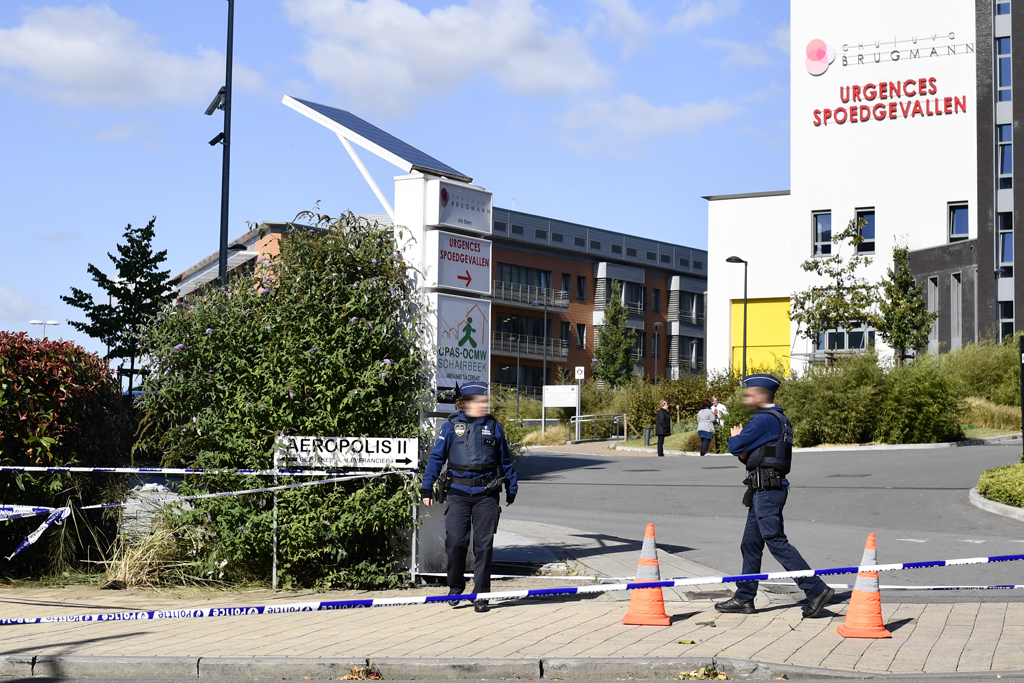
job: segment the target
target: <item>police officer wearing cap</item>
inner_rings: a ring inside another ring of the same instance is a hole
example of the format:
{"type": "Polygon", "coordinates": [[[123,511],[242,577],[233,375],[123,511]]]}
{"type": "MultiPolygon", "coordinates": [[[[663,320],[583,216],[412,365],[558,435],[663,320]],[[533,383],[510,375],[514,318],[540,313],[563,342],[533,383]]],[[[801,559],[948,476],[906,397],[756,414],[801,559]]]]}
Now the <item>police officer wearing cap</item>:
{"type": "MultiPolygon", "coordinates": [[[[758,374],[744,378],[744,404],[753,415],[746,425],[733,426],[727,449],[745,464],[748,476],[744,482],[748,488],[743,501],[749,510],[741,546],[743,558],[742,574],[760,574],[763,551],[766,544],[774,558],[788,571],[811,569],[794,546],[790,544],[784,532],[783,509],[787,499],[789,482],[784,476],[789,473],[792,459],[793,431],[790,421],[774,403],[774,395],[782,383],[772,375],[758,374]]],[[[802,612],[804,618],[814,617],[835,593],[819,577],[796,578],[797,585],[805,592],[807,599],[802,612]]],[[[715,605],[719,612],[753,613],[758,581],[737,582],[733,598],[715,605]]]]}
{"type": "MultiPolygon", "coordinates": [[[[442,427],[425,469],[421,490],[424,505],[431,506],[434,502],[434,487],[447,461],[448,469],[441,486],[447,494],[445,521],[447,565],[447,583],[450,595],[464,594],[466,586],[465,572],[471,529],[475,559],[474,566],[474,593],[489,593],[493,551],[493,537],[497,529],[501,510],[499,495],[503,483],[506,490],[506,507],[514,502],[518,489],[516,473],[503,429],[489,411],[489,401],[486,383],[469,383],[461,387],[461,394],[455,404],[456,410],[442,427]]],[[[488,600],[478,599],[474,603],[475,612],[489,611],[488,600]]]]}

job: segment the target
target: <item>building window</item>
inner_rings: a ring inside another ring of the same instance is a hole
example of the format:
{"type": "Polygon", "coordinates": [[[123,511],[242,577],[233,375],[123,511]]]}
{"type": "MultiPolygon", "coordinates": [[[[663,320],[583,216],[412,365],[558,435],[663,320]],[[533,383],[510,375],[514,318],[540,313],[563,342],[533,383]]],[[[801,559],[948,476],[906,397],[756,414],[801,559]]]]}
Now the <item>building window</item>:
{"type": "Polygon", "coordinates": [[[524,230],[523,226],[513,225],[511,227],[512,234],[522,235],[524,234],[524,230]]]}
{"type": "Polygon", "coordinates": [[[590,243],[590,249],[594,250],[596,251],[601,250],[601,244],[599,241],[591,240],[590,243]]]}
{"type": "Polygon", "coordinates": [[[535,238],[542,240],[547,240],[547,231],[540,229],[535,229],[535,238]]]}
{"type": "Polygon", "coordinates": [[[1011,39],[1008,37],[994,39],[996,43],[997,57],[998,101],[1010,101],[1012,97],[1011,56],[1011,39]]]}
{"type": "Polygon", "coordinates": [[[679,259],[679,266],[683,268],[689,268],[690,264],[689,258],[681,257],[679,259]]]}
{"type": "Polygon", "coordinates": [[[948,219],[949,227],[949,242],[955,242],[965,240],[969,238],[968,207],[966,203],[949,204],[949,215],[948,219]]]}
{"type": "Polygon", "coordinates": [[[587,335],[587,328],[586,324],[578,323],[576,326],[576,349],[586,349],[587,347],[586,343],[587,335]]]}
{"type": "Polygon", "coordinates": [[[819,212],[813,214],[814,238],[814,255],[830,255],[832,234],[831,229],[831,212],[819,212]]]}
{"type": "Polygon", "coordinates": [[[563,273],[561,280],[561,290],[567,294],[570,290],[571,276],[570,274],[563,273]]]}
{"type": "Polygon", "coordinates": [[[657,256],[656,252],[652,251],[648,251],[647,250],[646,255],[647,260],[652,261],[656,261],[657,257],[657,256]]]}
{"type": "Polygon", "coordinates": [[[1014,313],[1014,301],[999,301],[998,306],[1000,321],[1001,340],[1013,336],[1014,332],[1014,323],[1013,319],[1014,313]]]}
{"type": "Polygon", "coordinates": [[[626,249],[626,253],[627,257],[635,258],[637,255],[637,251],[635,248],[627,247],[626,249]]]}
{"type": "Polygon", "coordinates": [[[633,354],[634,359],[641,359],[646,356],[647,350],[646,336],[642,331],[635,335],[633,354]]]}
{"type": "Polygon", "coordinates": [[[1006,15],[1010,14],[1010,2],[1003,1],[999,1],[996,5],[996,15],[1006,15]]]}
{"type": "Polygon", "coordinates": [[[694,260],[696,261],[693,261],[693,269],[696,270],[702,270],[703,266],[703,262],[694,260]]]}
{"type": "Polygon", "coordinates": [[[1012,154],[1012,124],[997,125],[998,143],[998,161],[999,189],[1009,189],[1013,187],[1012,180],[1013,169],[1012,154]]]}
{"type": "Polygon", "coordinates": [[[653,289],[652,312],[656,313],[660,313],[661,301],[661,289],[653,289]]]}
{"type": "Polygon", "coordinates": [[[561,233],[553,232],[551,234],[551,241],[557,243],[561,243],[564,241],[564,237],[561,233]]]}
{"type": "Polygon", "coordinates": [[[506,223],[501,221],[494,221],[493,226],[493,230],[500,232],[506,232],[507,228],[506,223]]]}
{"type": "Polygon", "coordinates": [[[661,254],[661,263],[666,264],[670,264],[671,262],[671,256],[668,254],[661,254]]]}
{"type": "Polygon", "coordinates": [[[950,349],[953,350],[960,348],[962,335],[962,281],[960,273],[954,273],[951,277],[950,300],[950,318],[951,340],[950,349]]]}
{"type": "Polygon", "coordinates": [[[860,228],[860,233],[864,240],[858,247],[858,253],[874,253],[875,249],[875,213],[873,209],[859,210],[856,215],[858,226],[861,226],[861,221],[865,223],[860,228]]]}
{"type": "Polygon", "coordinates": [[[652,333],[651,337],[652,343],[652,348],[651,357],[655,359],[660,359],[661,353],[661,342],[659,333],[652,333]]]}
{"type": "Polygon", "coordinates": [[[831,351],[844,350],[856,351],[873,347],[875,343],[875,331],[865,324],[854,321],[850,329],[837,330],[833,329],[821,335],[818,340],[817,350],[827,350],[831,351]]]}
{"type": "Polygon", "coordinates": [[[577,301],[582,303],[586,303],[586,297],[587,285],[585,276],[577,276],[577,301]]]}
{"type": "Polygon", "coordinates": [[[1013,223],[1012,212],[998,213],[997,219],[998,233],[998,262],[1001,267],[1012,266],[1014,262],[1013,233],[1013,223]]]}
{"type": "Polygon", "coordinates": [[[586,243],[585,238],[581,237],[574,237],[574,246],[579,247],[584,247],[585,249],[586,243]]]}
{"type": "MultiPolygon", "coordinates": [[[[938,277],[929,277],[927,283],[927,304],[929,312],[935,313],[939,310],[938,293],[938,277]]],[[[929,353],[938,353],[938,326],[937,321],[932,324],[929,332],[928,349],[929,353]]]]}
{"type": "Polygon", "coordinates": [[[628,308],[630,313],[635,314],[641,314],[644,309],[644,292],[645,288],[640,284],[629,282],[624,282],[622,288],[623,304],[628,308]]]}
{"type": "Polygon", "coordinates": [[[570,342],[571,327],[570,322],[566,321],[561,321],[560,328],[561,326],[561,340],[568,346],[570,342]]]}
{"type": "Polygon", "coordinates": [[[621,255],[622,253],[622,246],[617,244],[611,244],[610,247],[612,253],[621,255]]]}
{"type": "Polygon", "coordinates": [[[496,268],[497,280],[501,282],[514,284],[525,285],[546,289],[551,288],[552,276],[551,271],[543,271],[530,267],[508,264],[498,263],[496,268]]]}

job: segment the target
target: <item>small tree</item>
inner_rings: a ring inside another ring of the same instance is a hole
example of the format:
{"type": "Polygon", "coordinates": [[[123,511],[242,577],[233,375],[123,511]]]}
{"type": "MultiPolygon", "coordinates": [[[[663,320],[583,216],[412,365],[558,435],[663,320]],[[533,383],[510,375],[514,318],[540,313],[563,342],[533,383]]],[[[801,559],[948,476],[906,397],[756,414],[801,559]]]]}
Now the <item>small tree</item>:
{"type": "Polygon", "coordinates": [[[596,347],[594,351],[595,365],[594,376],[613,386],[620,384],[631,375],[635,364],[631,356],[635,342],[635,331],[628,327],[628,310],[621,300],[621,290],[618,282],[612,281],[609,297],[604,310],[604,322],[596,334],[596,347]]]}
{"type": "Polygon", "coordinates": [[[937,312],[929,311],[920,285],[916,283],[909,267],[909,250],[907,246],[897,244],[893,250],[893,265],[887,272],[887,276],[881,283],[882,294],[879,304],[879,314],[874,325],[884,341],[894,349],[896,364],[901,365],[909,350],[924,347],[927,343],[931,328],[937,316],[937,312]]]}
{"type": "Polygon", "coordinates": [[[171,284],[168,279],[170,271],[159,271],[158,266],[166,260],[166,250],[154,253],[152,243],[155,233],[155,215],[144,228],[138,229],[129,224],[123,235],[125,243],[116,245],[119,256],[107,253],[117,272],[116,277],[111,278],[90,263],[87,270],[100,288],[108,294],[108,302],[96,303],[92,295],[72,286],[72,296],[61,296],[62,300],[70,305],[83,310],[89,322],[68,321],[70,325],[109,346],[106,358],[130,359],[129,393],[132,389],[136,358],[139,354],[139,336],[143,325],[156,316],[158,312],[170,299],[171,284]]]}
{"type": "MultiPolygon", "coordinates": [[[[812,273],[826,280],[824,284],[811,285],[806,291],[793,293],[790,318],[799,324],[800,335],[816,344],[822,335],[833,329],[842,330],[854,327],[855,323],[874,320],[873,309],[877,300],[873,286],[865,279],[857,275],[857,271],[871,263],[871,258],[855,254],[847,259],[836,249],[833,255],[823,258],[810,258],[801,265],[804,271],[812,273]]],[[[862,230],[868,223],[862,219],[858,221],[852,219],[846,229],[832,237],[832,243],[838,245],[848,244],[855,250],[863,241],[862,230]]]]}

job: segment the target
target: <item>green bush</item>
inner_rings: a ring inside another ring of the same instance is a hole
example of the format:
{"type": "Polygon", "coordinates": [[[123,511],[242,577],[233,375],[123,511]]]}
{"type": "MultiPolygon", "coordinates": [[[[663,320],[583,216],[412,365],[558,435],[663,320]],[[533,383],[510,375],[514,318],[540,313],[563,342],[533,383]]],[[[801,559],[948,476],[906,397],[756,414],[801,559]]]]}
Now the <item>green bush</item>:
{"type": "MultiPolygon", "coordinates": [[[[107,362],[71,342],[31,339],[24,333],[0,332],[0,463],[9,466],[61,466],[110,467],[126,465],[132,441],[132,421],[107,362]]],[[[119,489],[109,477],[63,473],[22,473],[0,472],[0,503],[9,505],[78,506],[116,499],[119,489]]],[[[86,554],[85,548],[93,542],[92,534],[82,529],[73,535],[50,530],[34,546],[3,565],[3,573],[16,577],[63,569],[86,554]]],[[[0,532],[0,546],[5,554],[13,551],[25,536],[42,522],[40,517],[6,523],[0,532]]],[[[114,531],[99,514],[90,514],[88,520],[100,531],[114,531]]]]}
{"type": "Polygon", "coordinates": [[[999,343],[989,341],[968,345],[940,356],[939,363],[943,372],[955,382],[961,395],[979,397],[1001,405],[1020,406],[1020,359],[1018,353],[1018,335],[999,343]]]}
{"type": "Polygon", "coordinates": [[[978,492],[983,496],[991,500],[1018,507],[1024,507],[1024,464],[1016,464],[990,469],[982,472],[979,479],[978,492]]]}
{"type": "Polygon", "coordinates": [[[641,432],[645,428],[654,427],[656,414],[658,407],[654,387],[642,378],[634,377],[629,383],[622,385],[622,390],[627,397],[628,405],[626,412],[630,427],[641,432]]]}
{"type": "Polygon", "coordinates": [[[885,390],[876,412],[874,437],[878,442],[894,444],[943,442],[955,440],[963,437],[961,428],[966,406],[958,391],[958,386],[942,369],[940,363],[932,357],[926,357],[909,364],[889,369],[885,374],[885,390]]]}
{"type": "MultiPolygon", "coordinates": [[[[280,242],[280,256],[259,258],[251,276],[238,276],[222,289],[211,289],[191,296],[178,308],[168,307],[144,332],[143,344],[155,370],[146,383],[143,450],[162,454],[165,465],[208,468],[267,468],[273,465],[273,447],[278,434],[383,437],[420,437],[422,446],[430,446],[429,435],[420,432],[419,417],[427,397],[427,354],[420,345],[427,332],[398,242],[404,236],[348,214],[336,220],[317,216],[318,230],[292,226],[280,242]]],[[[284,585],[359,588],[398,586],[402,579],[395,569],[400,549],[394,541],[410,528],[416,483],[405,477],[391,477],[295,489],[279,493],[279,571],[284,585]]],[[[199,500],[178,518],[191,539],[198,528],[200,541],[191,547],[208,575],[230,581],[265,580],[271,572],[271,497],[266,494],[199,500]]],[[[266,479],[240,476],[188,477],[182,493],[225,491],[266,486],[266,479]]]]}

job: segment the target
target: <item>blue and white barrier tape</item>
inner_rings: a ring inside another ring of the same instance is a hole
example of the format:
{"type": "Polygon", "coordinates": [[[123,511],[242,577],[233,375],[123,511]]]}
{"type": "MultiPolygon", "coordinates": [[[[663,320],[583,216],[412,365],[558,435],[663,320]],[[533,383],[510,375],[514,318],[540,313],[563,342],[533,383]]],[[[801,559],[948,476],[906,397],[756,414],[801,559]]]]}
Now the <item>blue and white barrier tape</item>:
{"type": "Polygon", "coordinates": [[[933,567],[955,566],[1024,560],[1024,554],[1012,555],[851,567],[715,577],[702,577],[643,582],[506,591],[451,596],[445,595],[289,603],[265,606],[183,609],[27,618],[1,618],[0,625],[164,619],[240,616],[338,610],[342,609],[442,603],[483,599],[496,600],[576,594],[586,594],[649,588],[729,583],[864,572],[876,572],[933,567]]]}
{"type": "MultiPolygon", "coordinates": [[[[27,473],[27,472],[92,473],[137,474],[194,475],[224,475],[228,474],[258,476],[329,476],[353,474],[351,470],[305,470],[283,469],[246,469],[242,468],[214,469],[209,470],[189,468],[165,468],[161,467],[141,468],[115,467],[110,468],[86,467],[0,466],[0,472],[5,471],[27,473]]],[[[415,470],[387,470],[399,472],[415,473],[415,470]]]]}

